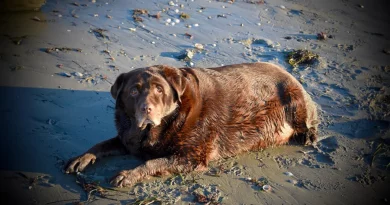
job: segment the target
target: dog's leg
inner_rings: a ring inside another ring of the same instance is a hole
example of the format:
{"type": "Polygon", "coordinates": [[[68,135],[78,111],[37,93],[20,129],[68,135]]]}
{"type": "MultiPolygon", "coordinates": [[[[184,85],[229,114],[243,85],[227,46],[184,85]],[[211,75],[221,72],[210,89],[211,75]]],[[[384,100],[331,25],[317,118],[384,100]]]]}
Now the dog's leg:
{"type": "Polygon", "coordinates": [[[94,163],[96,159],[101,158],[106,156],[117,155],[126,154],[126,150],[124,146],[118,137],[114,137],[114,138],[107,140],[95,145],[86,152],[83,154],[77,157],[70,159],[64,168],[64,171],[67,173],[82,172],[90,163],[94,163]]]}
{"type": "Polygon", "coordinates": [[[114,186],[121,187],[128,187],[132,186],[138,182],[148,178],[151,176],[164,175],[169,175],[175,173],[187,173],[196,170],[200,171],[204,170],[204,166],[194,166],[182,159],[181,160],[174,156],[166,158],[160,158],[149,160],[144,164],[139,166],[132,170],[126,170],[122,171],[112,178],[110,183],[114,186]]]}
{"type": "MultiPolygon", "coordinates": [[[[294,137],[292,138],[305,145],[310,145],[315,143],[317,139],[317,131],[315,127],[308,126],[307,121],[308,115],[310,114],[302,92],[297,86],[289,85],[284,91],[283,102],[287,121],[290,123],[294,130],[294,137]]],[[[317,119],[313,119],[314,122],[317,119]]]]}

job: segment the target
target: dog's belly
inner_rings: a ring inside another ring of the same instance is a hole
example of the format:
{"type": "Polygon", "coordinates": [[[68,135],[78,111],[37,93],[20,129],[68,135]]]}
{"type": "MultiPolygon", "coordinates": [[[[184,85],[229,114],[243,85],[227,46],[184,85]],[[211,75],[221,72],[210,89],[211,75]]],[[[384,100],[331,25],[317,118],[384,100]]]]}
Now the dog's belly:
{"type": "Polygon", "coordinates": [[[221,158],[229,157],[252,150],[255,151],[269,147],[286,144],[294,134],[294,130],[285,120],[284,123],[277,129],[275,127],[267,128],[266,127],[260,128],[255,125],[249,126],[235,126],[235,128],[230,130],[231,135],[226,135],[216,141],[217,145],[213,149],[209,156],[209,160],[215,160],[221,158]],[[277,130],[272,132],[269,130],[277,130]]]}

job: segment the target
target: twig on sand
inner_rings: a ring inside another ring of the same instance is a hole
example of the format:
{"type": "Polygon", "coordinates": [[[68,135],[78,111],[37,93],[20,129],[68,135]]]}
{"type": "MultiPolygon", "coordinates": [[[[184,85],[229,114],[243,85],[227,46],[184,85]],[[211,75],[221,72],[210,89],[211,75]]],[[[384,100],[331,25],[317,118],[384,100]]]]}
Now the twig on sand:
{"type": "Polygon", "coordinates": [[[71,61],[80,67],[80,68],[84,70],[84,72],[87,72],[87,70],[77,62],[73,60],[71,61]]]}
{"type": "Polygon", "coordinates": [[[61,47],[49,47],[51,48],[47,48],[44,50],[46,53],[50,53],[54,51],[60,51],[65,52],[69,51],[82,52],[82,49],[78,48],[61,47]]]}
{"type": "Polygon", "coordinates": [[[105,34],[103,33],[107,31],[106,29],[96,28],[97,29],[92,29],[93,34],[94,33],[96,37],[110,40],[108,36],[105,34]]]}

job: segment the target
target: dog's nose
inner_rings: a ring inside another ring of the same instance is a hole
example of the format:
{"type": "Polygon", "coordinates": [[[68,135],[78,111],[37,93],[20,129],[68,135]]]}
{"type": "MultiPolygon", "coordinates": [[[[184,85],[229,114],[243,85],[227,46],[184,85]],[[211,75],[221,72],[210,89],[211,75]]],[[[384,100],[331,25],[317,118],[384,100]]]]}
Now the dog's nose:
{"type": "Polygon", "coordinates": [[[150,114],[152,111],[152,107],[149,105],[145,104],[144,106],[143,104],[142,111],[148,113],[146,114],[150,114]]]}

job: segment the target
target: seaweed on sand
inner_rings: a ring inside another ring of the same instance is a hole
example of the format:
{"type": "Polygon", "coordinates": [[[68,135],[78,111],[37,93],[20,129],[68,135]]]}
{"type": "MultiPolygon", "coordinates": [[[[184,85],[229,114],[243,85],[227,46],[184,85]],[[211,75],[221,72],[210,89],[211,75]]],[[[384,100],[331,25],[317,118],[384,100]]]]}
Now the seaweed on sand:
{"type": "Polygon", "coordinates": [[[303,50],[299,49],[300,50],[294,50],[288,53],[287,54],[287,61],[291,66],[296,67],[303,64],[312,64],[316,62],[318,60],[319,56],[316,54],[312,53],[312,52],[307,50],[303,50]]]}

